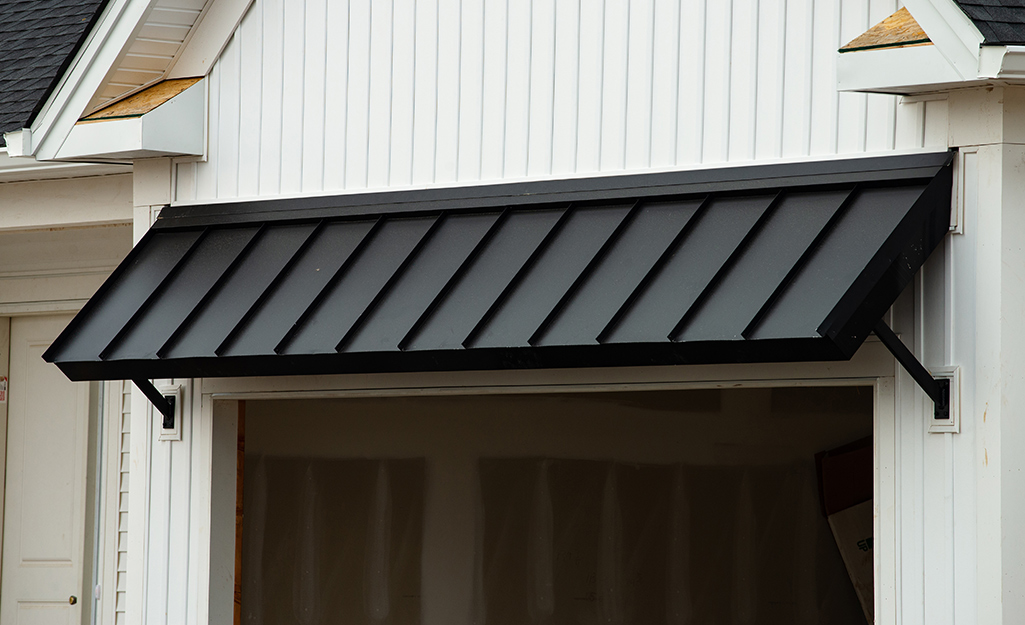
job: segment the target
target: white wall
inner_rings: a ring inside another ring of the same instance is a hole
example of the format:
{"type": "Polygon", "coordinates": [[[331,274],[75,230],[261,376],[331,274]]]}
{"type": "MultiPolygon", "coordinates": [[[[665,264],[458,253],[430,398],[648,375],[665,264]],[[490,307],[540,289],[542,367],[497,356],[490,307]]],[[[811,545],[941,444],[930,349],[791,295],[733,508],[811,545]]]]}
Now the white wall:
{"type": "Polygon", "coordinates": [[[970,218],[964,234],[950,235],[941,243],[893,309],[892,326],[927,368],[958,365],[961,373],[960,432],[931,432],[933,405],[907,372],[899,368],[896,380],[896,420],[876,433],[877,444],[893,451],[879,459],[893,474],[876,485],[893,507],[883,510],[885,522],[893,524],[896,541],[891,545],[880,545],[880,556],[892,560],[892,568],[881,582],[893,586],[884,613],[891,619],[878,621],[912,625],[999,622],[976,620],[978,604],[976,585],[981,570],[989,566],[985,559],[977,562],[976,492],[977,482],[976,430],[983,411],[977,410],[976,371],[976,246],[980,240],[974,216],[978,187],[970,180],[979,173],[974,157],[958,164],[969,181],[967,197],[970,218]]]}
{"type": "Polygon", "coordinates": [[[58,228],[11,232],[0,231],[0,314],[10,315],[59,311],[77,311],[100,286],[131,248],[131,227],[126,224],[79,228],[58,228]]]}
{"type": "Polygon", "coordinates": [[[948,97],[906,101],[900,114],[906,134],[939,138],[960,149],[956,162],[954,209],[962,231],[949,235],[919,272],[914,283],[893,309],[893,326],[927,367],[958,365],[961,374],[960,429],[959,433],[929,433],[932,406],[905,372],[897,376],[897,420],[875,433],[880,459],[877,497],[883,522],[896,525],[893,546],[880,545],[880,554],[893,553],[880,584],[894,584],[890,605],[885,606],[883,622],[920,625],[1019,623],[1025,606],[1025,590],[1020,573],[1025,567],[1025,550],[1016,536],[1025,519],[1021,451],[1025,446],[1025,431],[1020,427],[1023,395],[1021,312],[1025,304],[1020,277],[1024,263],[1021,241],[1025,234],[1021,208],[1025,154],[1025,90],[1006,88],[953,91],[948,97]]]}
{"type": "Polygon", "coordinates": [[[116,553],[109,554],[114,557],[114,572],[112,577],[115,587],[111,597],[114,605],[104,612],[105,617],[112,609],[113,615],[113,625],[125,625],[126,621],[128,540],[128,493],[130,469],[130,460],[131,386],[127,382],[119,383],[111,383],[118,396],[116,422],[119,427],[113,437],[118,443],[117,449],[110,452],[117,457],[110,460],[117,462],[116,485],[117,516],[114,525],[116,529],[116,553]]]}
{"type": "MultiPolygon", "coordinates": [[[[745,386],[876,385],[876,427],[893,426],[893,360],[878,341],[871,341],[850,362],[796,363],[785,365],[722,365],[683,367],[636,367],[546,371],[542,370],[420,373],[336,376],[178,380],[186,384],[182,441],[157,441],[159,418],[141,393],[133,391],[131,417],[131,460],[127,623],[178,624],[227,623],[233,594],[233,543],[228,537],[234,530],[234,496],[235,446],[224,442],[223,435],[233,433],[237,399],[293,399],[315,397],[354,398],[398,396],[414,399],[428,396],[563,393],[571,401],[579,391],[643,391],[691,388],[736,388],[740,379],[745,386]]],[[[779,419],[765,419],[762,425],[786,438],[786,428],[776,428],[779,419]]]]}
{"type": "Polygon", "coordinates": [[[132,222],[132,174],[110,175],[17,182],[0,182],[0,231],[19,230],[104,224],[123,224],[132,222]]]}
{"type": "MultiPolygon", "coordinates": [[[[999,311],[1012,305],[999,298],[1000,255],[978,261],[981,225],[971,217],[982,203],[999,208],[1005,200],[1000,170],[1008,158],[984,132],[959,141],[953,130],[986,110],[950,105],[944,96],[904,98],[835,93],[835,49],[897,9],[894,0],[536,0],[474,1],[357,0],[256,0],[210,75],[208,160],[175,163],[172,171],[160,171],[160,197],[152,200],[136,180],[137,229],[143,232],[169,186],[178,202],[554,177],[933,147],[983,145],[958,163],[960,196],[969,217],[965,233],[947,239],[894,311],[893,326],[928,366],[959,364],[964,377],[961,433],[928,434],[930,404],[906,373],[896,378],[896,406],[877,406],[877,511],[882,525],[877,623],[1004,623],[1005,574],[1017,561],[1002,562],[1001,470],[997,452],[1012,415],[999,419],[1001,373],[978,378],[976,363],[999,362],[999,311]],[[983,309],[984,328],[977,327],[978,285],[989,284],[993,310],[983,309]]],[[[129,618],[204,623],[208,607],[201,567],[202,539],[182,540],[181,528],[209,518],[208,502],[194,480],[206,479],[209,423],[195,409],[196,427],[181,444],[156,443],[144,399],[135,395],[138,439],[133,439],[133,468],[141,468],[132,507],[148,511],[132,520],[135,571],[129,618]]]]}
{"type": "Polygon", "coordinates": [[[121,175],[0,183],[0,314],[15,314],[78,310],[131,249],[132,176],[121,175]]]}
{"type": "MultiPolygon", "coordinates": [[[[934,535],[926,534],[925,562],[928,571],[938,545],[952,562],[945,571],[954,591],[948,599],[941,575],[931,597],[945,600],[956,621],[946,617],[943,602],[936,607],[936,620],[926,614],[926,622],[1017,623],[1025,611],[1025,549],[1018,537],[1025,520],[1025,466],[1022,461],[1025,437],[1021,416],[1025,403],[1022,315],[1025,304],[1021,275],[1025,262],[1021,242],[1025,234],[1021,199],[1025,193],[1025,88],[996,88],[951,93],[950,100],[950,143],[962,149],[965,234],[948,240],[945,316],[926,315],[925,344],[944,348],[947,358],[964,368],[962,433],[942,441],[926,441],[925,483],[935,485],[925,498],[925,525],[932,525],[934,518],[943,519],[954,540],[937,545],[934,535]],[[944,475],[942,480],[931,478],[932,474],[944,475]],[[975,568],[961,564],[976,562],[975,568]]],[[[926,602],[931,598],[927,581],[926,602]]]]}
{"type": "Polygon", "coordinates": [[[894,96],[836,93],[835,50],[896,10],[897,0],[402,0],[256,0],[210,74],[208,161],[177,164],[176,201],[188,201],[589,174],[890,150],[900,142],[894,96]]]}

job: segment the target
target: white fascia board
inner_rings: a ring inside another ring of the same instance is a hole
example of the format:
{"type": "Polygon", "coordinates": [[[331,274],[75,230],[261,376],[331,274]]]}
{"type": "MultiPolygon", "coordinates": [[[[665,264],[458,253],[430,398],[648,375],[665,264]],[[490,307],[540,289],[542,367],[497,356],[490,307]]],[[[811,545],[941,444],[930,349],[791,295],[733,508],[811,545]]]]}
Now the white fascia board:
{"type": "Polygon", "coordinates": [[[203,156],[205,149],[206,93],[205,81],[199,81],[152,111],[142,116],[143,126],[143,149],[156,150],[183,155],[203,156]]]}
{"type": "Polygon", "coordinates": [[[904,5],[926,33],[944,58],[952,65],[963,80],[973,80],[977,78],[979,50],[984,38],[970,19],[953,0],[905,0],[904,5]]]}
{"type": "Polygon", "coordinates": [[[124,159],[126,154],[134,154],[142,151],[142,117],[130,118],[76,125],[72,130],[58,154],[59,159],[113,158],[117,156],[124,159]]]}
{"type": "Polygon", "coordinates": [[[105,160],[121,160],[165,156],[202,155],[204,149],[205,89],[201,81],[187,89],[150,112],[138,117],[82,123],[75,125],[58,153],[57,158],[67,160],[100,159],[105,160]]]}
{"type": "Polygon", "coordinates": [[[181,53],[167,73],[167,78],[171,79],[204,76],[209,72],[213,64],[225,47],[254,0],[207,0],[207,4],[198,22],[192,29],[181,53]]]}
{"type": "Polygon", "coordinates": [[[54,159],[59,149],[94,95],[109,75],[117,66],[137,32],[158,0],[111,0],[57,89],[50,96],[31,127],[32,137],[31,149],[25,155],[33,155],[39,160],[54,159]]]}
{"type": "Polygon", "coordinates": [[[133,170],[130,165],[56,162],[39,162],[31,158],[12,157],[7,149],[0,147],[0,183],[92,176],[120,173],[129,173],[133,170]]]}
{"type": "Polygon", "coordinates": [[[945,88],[965,86],[965,80],[934,45],[920,45],[898,48],[889,48],[839,53],[837,60],[837,90],[849,91],[900,94],[904,95],[925,91],[935,91],[945,88]]]}

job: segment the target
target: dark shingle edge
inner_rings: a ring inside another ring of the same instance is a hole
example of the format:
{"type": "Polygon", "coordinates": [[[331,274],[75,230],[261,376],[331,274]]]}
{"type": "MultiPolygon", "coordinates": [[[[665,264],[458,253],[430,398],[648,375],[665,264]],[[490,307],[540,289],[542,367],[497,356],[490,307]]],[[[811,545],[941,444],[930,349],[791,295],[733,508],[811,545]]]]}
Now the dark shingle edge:
{"type": "Polygon", "coordinates": [[[1025,0],[955,0],[956,3],[975,25],[984,37],[983,45],[1012,45],[1025,43],[1025,0]]]}
{"type": "Polygon", "coordinates": [[[68,69],[107,5],[108,0],[59,0],[55,1],[23,0],[6,1],[0,9],[0,41],[4,41],[1,57],[6,60],[6,67],[0,70],[0,146],[5,145],[2,133],[30,126],[68,69]]]}

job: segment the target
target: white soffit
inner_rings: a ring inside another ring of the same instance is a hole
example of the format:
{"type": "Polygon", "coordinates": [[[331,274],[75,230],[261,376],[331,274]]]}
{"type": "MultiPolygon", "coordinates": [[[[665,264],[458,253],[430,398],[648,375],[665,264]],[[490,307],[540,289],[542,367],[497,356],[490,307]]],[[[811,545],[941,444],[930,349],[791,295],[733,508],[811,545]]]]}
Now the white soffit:
{"type": "Polygon", "coordinates": [[[55,162],[39,162],[32,159],[18,158],[11,157],[5,149],[0,148],[0,183],[91,176],[132,172],[132,167],[128,165],[55,162]]]}
{"type": "Polygon", "coordinates": [[[143,87],[163,79],[167,71],[174,63],[180,54],[193,28],[203,14],[207,0],[156,0],[134,37],[129,41],[127,49],[102,85],[93,96],[83,114],[87,114],[113,101],[139,90],[143,87]]]}
{"type": "Polygon", "coordinates": [[[254,0],[212,0],[207,3],[206,11],[190,35],[189,39],[175,62],[169,69],[166,78],[171,79],[195,76],[205,76],[228,42],[254,0]]]}
{"type": "Polygon", "coordinates": [[[156,0],[152,9],[129,45],[125,54],[93,97],[84,113],[88,114],[157,82],[170,78],[204,76],[229,40],[253,0],[156,0]]]}
{"type": "Polygon", "coordinates": [[[113,82],[120,99],[159,81],[172,70],[185,72],[186,66],[176,63],[185,48],[191,45],[196,25],[205,21],[208,12],[212,21],[205,31],[224,40],[214,44],[219,51],[230,38],[252,0],[109,0],[109,4],[56,91],[49,98],[30,129],[8,133],[8,145],[19,148],[8,152],[12,156],[33,156],[40,161],[54,159],[71,130],[80,118],[98,109],[98,94],[111,95],[106,89],[113,82]],[[234,10],[211,12],[212,2],[225,4],[234,10]],[[192,21],[192,26],[173,22],[192,21]],[[198,4],[202,5],[201,11],[194,8],[198,4]]]}
{"type": "Polygon", "coordinates": [[[81,122],[75,125],[57,155],[57,159],[72,160],[102,160],[121,161],[130,159],[179,155],[202,155],[204,150],[205,94],[204,82],[200,81],[148,112],[134,116],[81,122]]]}

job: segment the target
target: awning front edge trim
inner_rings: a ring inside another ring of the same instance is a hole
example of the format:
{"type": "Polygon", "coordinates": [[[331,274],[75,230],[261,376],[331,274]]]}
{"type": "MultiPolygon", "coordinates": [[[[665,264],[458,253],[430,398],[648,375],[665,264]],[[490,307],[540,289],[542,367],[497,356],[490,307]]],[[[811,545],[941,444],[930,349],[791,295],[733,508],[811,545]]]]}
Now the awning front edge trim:
{"type": "Polygon", "coordinates": [[[515,348],[478,348],[466,350],[345,353],[339,354],[231,356],[158,360],[131,360],[64,363],[59,366],[70,380],[131,379],[141,370],[153,379],[200,377],[232,377],[352,374],[357,373],[403,373],[425,371],[438,371],[583,368],[594,367],[670,366],[675,365],[821,361],[847,361],[847,356],[831,345],[817,338],[799,339],[768,339],[756,341],[734,341],[727,345],[720,342],[695,343],[610,344],[604,345],[523,347],[515,348]],[[784,360],[778,358],[784,349],[790,357],[784,360]]]}

